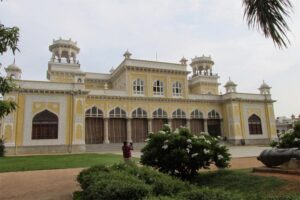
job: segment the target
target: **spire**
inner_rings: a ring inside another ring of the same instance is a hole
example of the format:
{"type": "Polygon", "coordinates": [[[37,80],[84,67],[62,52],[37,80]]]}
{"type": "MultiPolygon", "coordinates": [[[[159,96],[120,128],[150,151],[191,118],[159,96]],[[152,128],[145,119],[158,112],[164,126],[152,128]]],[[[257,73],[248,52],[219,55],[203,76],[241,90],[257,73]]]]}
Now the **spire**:
{"type": "Polygon", "coordinates": [[[183,56],[181,60],[180,61],[181,64],[183,65],[187,65],[187,61],[189,61],[183,56]]]}
{"type": "Polygon", "coordinates": [[[124,59],[130,59],[131,54],[132,55],[128,50],[128,48],[125,53],[122,55],[126,58],[124,59]]]}

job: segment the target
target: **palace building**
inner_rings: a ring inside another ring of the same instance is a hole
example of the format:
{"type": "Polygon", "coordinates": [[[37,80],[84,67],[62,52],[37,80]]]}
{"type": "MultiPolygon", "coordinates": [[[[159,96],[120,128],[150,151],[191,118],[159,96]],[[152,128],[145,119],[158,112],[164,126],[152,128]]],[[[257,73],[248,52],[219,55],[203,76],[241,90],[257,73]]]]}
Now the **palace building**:
{"type": "Polygon", "coordinates": [[[158,131],[167,122],[173,130],[181,126],[188,127],[194,135],[207,131],[210,135],[225,137],[229,143],[238,144],[265,144],[276,137],[276,129],[273,104],[270,93],[270,88],[265,82],[260,86],[258,94],[240,93],[236,91],[237,84],[230,80],[225,84],[226,94],[220,94],[219,89],[218,75],[213,72],[214,61],[209,57],[204,56],[191,58],[192,73],[187,70],[188,60],[183,58],[177,63],[172,63],[134,59],[128,51],[124,52],[124,60],[107,74],[95,72],[85,72],[81,70],[81,66],[76,58],[80,50],[75,41],[59,39],[54,41],[49,47],[52,56],[48,64],[47,81],[21,80],[21,68],[14,64],[10,65],[5,69],[8,77],[14,78],[18,88],[3,98],[17,101],[18,109],[4,118],[1,124],[1,134],[5,139],[8,152],[12,154],[68,152],[83,152],[90,146],[95,144],[103,147],[121,143],[125,140],[143,144],[149,133],[158,131]]]}

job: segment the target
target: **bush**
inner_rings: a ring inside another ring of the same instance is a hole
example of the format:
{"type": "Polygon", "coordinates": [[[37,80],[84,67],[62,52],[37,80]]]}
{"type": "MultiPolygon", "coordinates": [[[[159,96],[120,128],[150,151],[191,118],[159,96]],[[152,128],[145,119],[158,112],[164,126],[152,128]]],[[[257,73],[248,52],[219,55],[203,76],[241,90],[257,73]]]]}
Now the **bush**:
{"type": "Polygon", "coordinates": [[[5,153],[5,144],[4,146],[5,140],[2,138],[0,138],[0,157],[4,157],[5,153]]]}
{"type": "Polygon", "coordinates": [[[190,191],[187,191],[179,195],[182,198],[180,199],[191,200],[242,200],[244,199],[240,194],[231,192],[227,192],[223,190],[219,189],[200,188],[199,189],[195,189],[190,191]]]}
{"type": "Polygon", "coordinates": [[[133,176],[128,175],[128,174],[113,170],[108,167],[104,166],[96,166],[98,167],[93,167],[89,169],[82,171],[77,178],[77,179],[80,184],[82,189],[83,189],[82,193],[78,194],[78,192],[74,192],[74,199],[84,199],[88,200],[93,199],[119,200],[143,199],[150,191],[150,187],[148,186],[142,181],[133,176]]]}
{"type": "Polygon", "coordinates": [[[270,145],[273,147],[280,148],[299,148],[300,150],[300,124],[298,123],[299,124],[295,124],[294,129],[291,129],[287,131],[284,133],[280,134],[279,139],[278,141],[272,141],[270,145]]]}
{"type": "Polygon", "coordinates": [[[137,167],[136,165],[132,165],[120,164],[119,165],[115,165],[111,168],[114,170],[118,170],[131,175],[141,180],[146,184],[151,186],[151,193],[157,196],[162,195],[175,195],[180,192],[186,190],[190,188],[189,184],[178,179],[158,172],[148,167],[137,167]]]}
{"type": "Polygon", "coordinates": [[[198,170],[202,168],[209,168],[210,164],[214,164],[220,168],[224,168],[229,166],[230,156],[226,147],[220,143],[218,139],[207,134],[201,134],[197,136],[190,134],[189,130],[185,128],[181,128],[176,130],[172,133],[169,126],[165,125],[162,130],[155,134],[150,134],[147,140],[147,144],[142,150],[141,163],[155,168],[162,172],[182,178],[183,180],[192,178],[196,175],[198,170]]]}

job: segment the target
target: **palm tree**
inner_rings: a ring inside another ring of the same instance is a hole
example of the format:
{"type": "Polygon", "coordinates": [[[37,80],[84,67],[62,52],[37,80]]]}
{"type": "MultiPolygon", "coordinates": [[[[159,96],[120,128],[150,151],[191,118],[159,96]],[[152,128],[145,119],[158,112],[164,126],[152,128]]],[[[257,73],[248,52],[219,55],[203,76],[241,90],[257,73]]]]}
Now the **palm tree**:
{"type": "Polygon", "coordinates": [[[288,25],[286,22],[284,17],[290,17],[290,14],[294,8],[289,0],[243,0],[243,6],[245,7],[244,14],[244,18],[246,18],[249,28],[253,28],[257,27],[260,31],[261,30],[266,38],[271,38],[276,46],[280,48],[285,47],[287,48],[288,44],[290,44],[287,34],[290,30],[288,25]]]}

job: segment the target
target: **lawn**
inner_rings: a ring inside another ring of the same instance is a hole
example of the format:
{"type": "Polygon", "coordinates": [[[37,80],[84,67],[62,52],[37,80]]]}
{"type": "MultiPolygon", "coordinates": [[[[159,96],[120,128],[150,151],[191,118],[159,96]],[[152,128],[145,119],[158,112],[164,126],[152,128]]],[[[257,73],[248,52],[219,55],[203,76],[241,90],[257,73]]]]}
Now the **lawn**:
{"type": "Polygon", "coordinates": [[[198,186],[206,186],[212,188],[216,188],[223,189],[226,191],[236,192],[240,193],[248,199],[261,199],[259,198],[266,195],[266,194],[274,196],[284,196],[288,199],[287,195],[299,196],[299,198],[290,198],[293,199],[300,199],[300,188],[299,182],[293,181],[289,181],[281,179],[274,177],[266,177],[255,175],[251,172],[251,168],[246,170],[222,170],[211,172],[202,172],[191,182],[198,186]]]}
{"type": "Polygon", "coordinates": [[[89,167],[100,164],[109,164],[107,165],[118,163],[123,161],[122,156],[113,154],[69,154],[65,155],[50,155],[28,156],[20,156],[4,157],[0,157],[0,172],[26,171],[35,170],[53,169],[76,168],[80,168],[89,167]]]}

